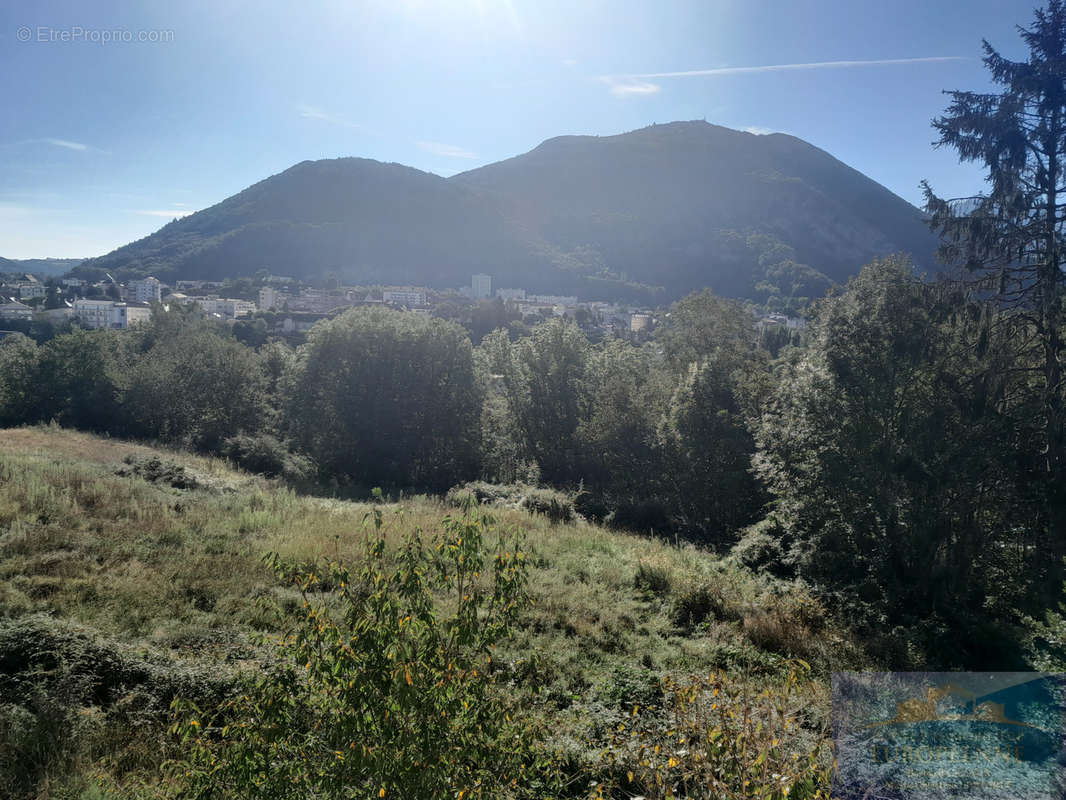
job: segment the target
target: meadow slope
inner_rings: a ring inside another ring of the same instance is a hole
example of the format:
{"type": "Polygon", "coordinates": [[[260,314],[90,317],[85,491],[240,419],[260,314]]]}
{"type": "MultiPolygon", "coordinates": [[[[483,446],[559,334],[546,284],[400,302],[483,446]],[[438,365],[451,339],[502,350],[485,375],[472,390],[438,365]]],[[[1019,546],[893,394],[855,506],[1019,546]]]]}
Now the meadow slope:
{"type": "MultiPolygon", "coordinates": [[[[182,785],[160,769],[165,758],[181,758],[181,744],[167,733],[173,696],[211,697],[223,691],[227,676],[269,660],[273,619],[264,605],[294,610],[300,597],[263,562],[265,552],[303,563],[321,557],[355,565],[363,558],[364,522],[374,507],[382,511],[390,544],[399,543],[416,528],[432,538],[446,515],[458,513],[440,498],[417,496],[376,505],[301,494],[270,480],[238,471],[222,461],[44,426],[0,431],[0,704],[5,710],[0,723],[0,780],[15,788],[15,797],[178,796],[182,785]]],[[[789,691],[790,714],[801,722],[782,745],[807,753],[825,738],[829,668],[860,667],[864,659],[802,587],[758,576],[700,549],[576,522],[560,525],[517,508],[492,508],[497,527],[522,531],[529,556],[530,607],[498,658],[513,705],[551,731],[549,744],[570,796],[585,796],[604,774],[603,755],[619,726],[641,706],[654,707],[671,681],[710,675],[752,702],[786,688],[790,674],[801,676],[789,691]]]]}

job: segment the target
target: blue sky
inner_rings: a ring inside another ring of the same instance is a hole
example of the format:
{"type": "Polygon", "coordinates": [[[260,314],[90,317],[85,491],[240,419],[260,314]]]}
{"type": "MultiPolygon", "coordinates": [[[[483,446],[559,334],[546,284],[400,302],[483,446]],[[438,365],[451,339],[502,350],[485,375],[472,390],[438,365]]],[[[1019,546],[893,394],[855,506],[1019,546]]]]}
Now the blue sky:
{"type": "Polygon", "coordinates": [[[815,144],[917,204],[922,177],[944,195],[968,194],[981,187],[978,169],[958,164],[953,150],[933,150],[930,120],[946,107],[942,89],[987,89],[979,43],[983,36],[1011,58],[1025,55],[1015,25],[1031,23],[1032,5],[995,0],[635,0],[417,0],[100,2],[38,2],[0,4],[0,257],[96,256],[152,232],[171,218],[212,204],[303,159],[359,156],[403,163],[445,176],[529,150],[548,137],[564,134],[611,134],[677,119],[700,119],[734,128],[791,133],[815,144]]]}

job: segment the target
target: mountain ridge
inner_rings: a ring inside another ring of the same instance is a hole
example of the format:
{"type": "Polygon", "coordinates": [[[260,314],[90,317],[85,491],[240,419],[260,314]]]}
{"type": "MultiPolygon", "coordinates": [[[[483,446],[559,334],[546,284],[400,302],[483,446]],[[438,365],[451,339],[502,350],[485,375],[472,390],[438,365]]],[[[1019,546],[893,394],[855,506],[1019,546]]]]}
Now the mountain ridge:
{"type": "Polygon", "coordinates": [[[155,233],[81,265],[78,272],[198,278],[250,275],[262,269],[312,280],[331,274],[354,283],[416,283],[440,287],[464,285],[475,271],[493,274],[496,284],[592,296],[677,296],[708,285],[720,293],[757,299],[817,296],[833,281],[843,281],[874,257],[897,251],[911,252],[920,266],[931,266],[935,242],[917,208],[820,148],[788,134],[758,135],[697,121],[660,124],[609,136],[566,135],[547,139],[528,152],[445,178],[400,164],[355,157],[300,162],[208,208],[169,223],[155,233]]]}

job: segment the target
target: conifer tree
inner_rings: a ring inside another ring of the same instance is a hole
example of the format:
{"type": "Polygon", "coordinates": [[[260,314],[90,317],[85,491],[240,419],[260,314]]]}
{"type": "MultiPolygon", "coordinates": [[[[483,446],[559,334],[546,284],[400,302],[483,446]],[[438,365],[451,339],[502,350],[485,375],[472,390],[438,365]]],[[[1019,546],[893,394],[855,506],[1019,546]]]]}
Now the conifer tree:
{"type": "Polygon", "coordinates": [[[1018,29],[1030,52],[1027,61],[1010,61],[984,40],[984,62],[994,83],[1004,88],[1000,93],[950,91],[951,103],[944,116],[932,121],[940,136],[937,146],[955,147],[962,161],[982,163],[987,170],[988,190],[975,196],[950,200],[939,197],[923,182],[930,222],[941,235],[940,259],[975,275],[980,288],[1006,312],[998,318],[1013,327],[1016,342],[1028,352],[1036,376],[1035,414],[1038,457],[1032,467],[1044,476],[1048,489],[1060,484],[1066,465],[1066,409],[1063,402],[1063,304],[1066,288],[1063,271],[1066,212],[1066,7],[1061,0],[1051,0],[1045,8],[1037,9],[1032,27],[1018,29]]]}

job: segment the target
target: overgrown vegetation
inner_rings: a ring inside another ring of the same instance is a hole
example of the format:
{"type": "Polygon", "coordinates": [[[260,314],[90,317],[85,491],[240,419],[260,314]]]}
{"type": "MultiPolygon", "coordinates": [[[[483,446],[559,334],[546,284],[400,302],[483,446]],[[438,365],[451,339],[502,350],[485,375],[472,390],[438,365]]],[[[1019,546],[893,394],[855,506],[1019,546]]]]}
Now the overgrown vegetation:
{"type": "Polygon", "coordinates": [[[754,704],[762,691],[784,692],[792,658],[806,658],[815,670],[795,686],[808,708],[813,738],[825,720],[825,672],[830,662],[861,665],[864,658],[838,626],[789,610],[778,624],[796,632],[768,638],[745,620],[814,602],[797,587],[758,576],[700,550],[604,529],[577,518],[561,523],[512,503],[484,507],[496,522],[430,497],[356,503],[300,495],[272,480],[233,471],[224,462],[46,427],[7,429],[0,436],[0,661],[3,735],[13,748],[2,778],[15,797],[175,797],[201,790],[252,797],[268,727],[238,728],[253,717],[276,721],[290,779],[300,768],[299,747],[331,747],[297,786],[325,788],[332,778],[385,780],[391,797],[421,778],[411,762],[377,761],[386,751],[363,756],[361,746],[375,740],[403,743],[404,729],[365,728],[336,747],[328,720],[366,727],[372,720],[350,718],[348,702],[388,708],[390,720],[440,715],[463,730],[431,728],[441,736],[409,746],[442,747],[454,738],[480,758],[467,762],[442,750],[437,780],[486,796],[584,797],[620,773],[603,759],[618,725],[631,719],[634,702],[649,709],[667,696],[665,686],[716,670],[730,672],[731,686],[754,704]],[[460,766],[513,765],[511,789],[460,766]],[[200,734],[200,746],[166,731],[174,725],[200,734]],[[175,717],[168,707],[175,696],[197,705],[183,705],[175,717]],[[640,576],[651,572],[663,577],[649,586],[640,576]],[[197,485],[168,479],[197,475],[197,485]],[[278,570],[262,557],[276,553],[278,570]]]}
{"type": "MultiPolygon", "coordinates": [[[[903,256],[879,260],[809,309],[802,338],[760,335],[747,308],[702,291],[671,306],[652,342],[593,341],[565,318],[485,332],[476,347],[457,323],[385,310],[353,310],[317,326],[298,350],[168,311],[132,333],[74,331],[39,344],[18,335],[0,341],[0,426],[0,454],[0,779],[19,797],[443,797],[825,797],[826,674],[845,667],[1055,669],[1063,664],[1066,525],[1066,382],[1062,378],[1066,292],[1058,185],[1066,143],[1066,85],[1055,68],[1066,46],[1066,5],[1054,0],[1023,35],[1033,58],[1014,64],[988,47],[986,62],[1003,95],[959,93],[938,127],[945,143],[989,167],[991,193],[961,206],[928,195],[934,223],[945,233],[944,255],[979,278],[926,282],[903,256]],[[161,443],[170,451],[67,431],[61,426],[161,443]]],[[[767,241],[766,270],[800,285],[818,280],[767,241]]]]}

